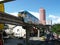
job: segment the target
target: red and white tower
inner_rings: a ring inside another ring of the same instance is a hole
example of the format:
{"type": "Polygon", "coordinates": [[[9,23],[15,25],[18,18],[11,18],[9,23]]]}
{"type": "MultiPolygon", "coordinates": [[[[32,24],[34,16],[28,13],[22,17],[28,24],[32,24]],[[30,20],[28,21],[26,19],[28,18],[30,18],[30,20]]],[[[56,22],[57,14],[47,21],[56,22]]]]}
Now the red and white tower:
{"type": "Polygon", "coordinates": [[[45,13],[45,9],[41,8],[40,8],[39,12],[40,18],[40,24],[46,25],[46,18],[45,13]]]}

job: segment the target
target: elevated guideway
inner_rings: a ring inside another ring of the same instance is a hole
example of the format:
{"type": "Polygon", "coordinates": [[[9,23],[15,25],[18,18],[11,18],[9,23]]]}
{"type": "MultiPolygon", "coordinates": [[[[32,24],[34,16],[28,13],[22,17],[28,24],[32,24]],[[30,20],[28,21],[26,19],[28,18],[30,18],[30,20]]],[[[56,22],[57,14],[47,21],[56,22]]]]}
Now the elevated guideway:
{"type": "Polygon", "coordinates": [[[21,18],[13,16],[13,15],[2,12],[0,12],[0,23],[10,24],[19,25],[23,26],[24,24],[24,23],[21,19],[21,18]]]}

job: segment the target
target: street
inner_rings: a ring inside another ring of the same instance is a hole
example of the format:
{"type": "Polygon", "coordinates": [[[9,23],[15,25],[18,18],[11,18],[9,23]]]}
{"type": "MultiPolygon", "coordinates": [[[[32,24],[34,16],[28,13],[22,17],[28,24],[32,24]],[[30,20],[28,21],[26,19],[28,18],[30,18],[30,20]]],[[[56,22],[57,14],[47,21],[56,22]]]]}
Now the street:
{"type": "MultiPolygon", "coordinates": [[[[29,45],[60,45],[60,43],[57,41],[45,41],[33,40],[29,40],[29,45]]],[[[7,39],[4,41],[4,45],[26,45],[25,41],[23,40],[25,39],[21,39],[13,38],[15,39],[10,38],[12,39],[7,39]]]]}
{"type": "Polygon", "coordinates": [[[14,39],[10,38],[12,39],[7,39],[4,41],[4,45],[18,45],[20,42],[20,44],[24,44],[23,40],[18,39],[16,38],[14,39]]]}

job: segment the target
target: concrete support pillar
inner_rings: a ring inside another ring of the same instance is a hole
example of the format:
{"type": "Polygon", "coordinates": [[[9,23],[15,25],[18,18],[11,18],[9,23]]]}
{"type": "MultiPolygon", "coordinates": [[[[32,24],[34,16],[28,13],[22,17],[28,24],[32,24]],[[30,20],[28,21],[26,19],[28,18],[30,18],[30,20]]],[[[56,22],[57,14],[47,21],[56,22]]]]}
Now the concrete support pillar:
{"type": "Polygon", "coordinates": [[[26,45],[29,45],[29,33],[27,32],[29,32],[27,28],[26,31],[26,45]]]}
{"type": "Polygon", "coordinates": [[[38,28],[38,37],[40,37],[40,30],[38,28]]]}
{"type": "Polygon", "coordinates": [[[29,45],[29,37],[31,26],[27,25],[26,26],[26,45],[29,45]]]}

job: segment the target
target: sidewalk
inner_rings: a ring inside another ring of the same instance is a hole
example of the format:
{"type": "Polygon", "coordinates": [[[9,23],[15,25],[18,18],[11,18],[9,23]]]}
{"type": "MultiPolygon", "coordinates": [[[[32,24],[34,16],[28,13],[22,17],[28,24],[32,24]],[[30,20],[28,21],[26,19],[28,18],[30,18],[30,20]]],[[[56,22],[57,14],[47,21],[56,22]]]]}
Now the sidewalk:
{"type": "Polygon", "coordinates": [[[29,41],[30,40],[34,40],[37,41],[35,40],[41,41],[45,41],[45,37],[43,36],[41,37],[30,37],[29,41]]]}

